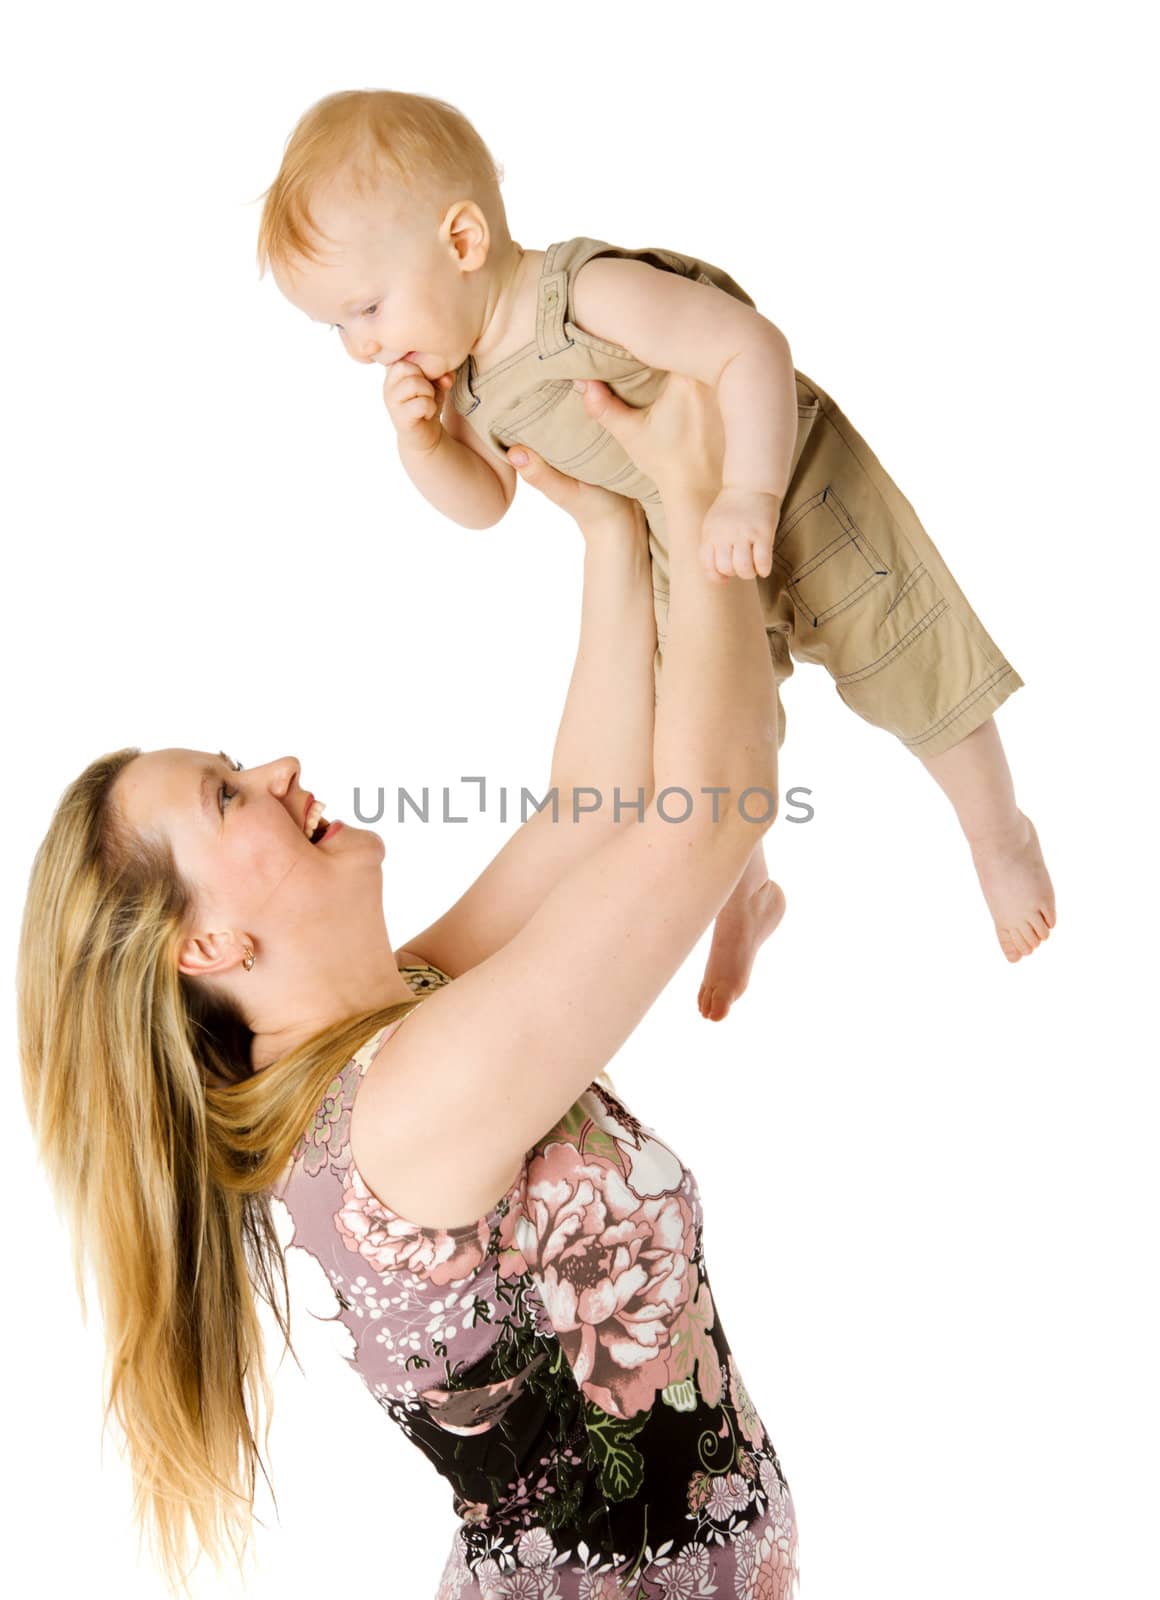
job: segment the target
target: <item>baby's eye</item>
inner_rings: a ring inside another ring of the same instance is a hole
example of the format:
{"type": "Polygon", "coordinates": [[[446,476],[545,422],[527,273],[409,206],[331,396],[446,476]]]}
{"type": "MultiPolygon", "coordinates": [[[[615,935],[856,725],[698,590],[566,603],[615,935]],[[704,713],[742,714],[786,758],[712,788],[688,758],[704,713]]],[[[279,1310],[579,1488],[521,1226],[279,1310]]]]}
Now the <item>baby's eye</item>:
{"type": "Polygon", "coordinates": [[[367,316],[373,316],[379,308],[379,303],[376,302],[363,310],[362,315],[367,316]]]}

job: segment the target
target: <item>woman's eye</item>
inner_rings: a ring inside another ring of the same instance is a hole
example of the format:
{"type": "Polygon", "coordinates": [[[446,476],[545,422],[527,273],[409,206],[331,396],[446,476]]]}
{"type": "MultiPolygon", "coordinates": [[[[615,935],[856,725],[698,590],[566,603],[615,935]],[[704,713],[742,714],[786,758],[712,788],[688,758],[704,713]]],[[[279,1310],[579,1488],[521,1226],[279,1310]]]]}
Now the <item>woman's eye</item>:
{"type": "Polygon", "coordinates": [[[236,789],[232,790],[226,785],[222,784],[219,788],[219,811],[224,812],[225,806],[224,802],[231,800],[235,797],[238,791],[236,789]]]}

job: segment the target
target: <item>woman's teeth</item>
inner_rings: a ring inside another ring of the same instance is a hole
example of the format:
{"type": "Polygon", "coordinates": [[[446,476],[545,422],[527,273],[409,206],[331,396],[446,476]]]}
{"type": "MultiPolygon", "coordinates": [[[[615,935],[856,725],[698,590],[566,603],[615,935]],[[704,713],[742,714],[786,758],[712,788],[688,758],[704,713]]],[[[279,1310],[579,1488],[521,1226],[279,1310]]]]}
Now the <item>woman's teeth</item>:
{"type": "Polygon", "coordinates": [[[323,804],[314,800],[304,820],[304,831],[312,843],[317,843],[328,824],[321,826],[325,821],[323,813],[324,809],[323,804]]]}

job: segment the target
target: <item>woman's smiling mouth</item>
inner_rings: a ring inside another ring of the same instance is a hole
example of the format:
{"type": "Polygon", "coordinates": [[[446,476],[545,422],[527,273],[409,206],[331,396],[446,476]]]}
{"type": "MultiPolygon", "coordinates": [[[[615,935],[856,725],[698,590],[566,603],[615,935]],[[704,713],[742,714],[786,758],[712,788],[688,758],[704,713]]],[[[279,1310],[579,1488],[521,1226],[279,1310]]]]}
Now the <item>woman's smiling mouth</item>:
{"type": "Polygon", "coordinates": [[[303,829],[311,843],[319,844],[330,826],[324,816],[324,803],[317,801],[311,793],[303,822],[303,829]]]}

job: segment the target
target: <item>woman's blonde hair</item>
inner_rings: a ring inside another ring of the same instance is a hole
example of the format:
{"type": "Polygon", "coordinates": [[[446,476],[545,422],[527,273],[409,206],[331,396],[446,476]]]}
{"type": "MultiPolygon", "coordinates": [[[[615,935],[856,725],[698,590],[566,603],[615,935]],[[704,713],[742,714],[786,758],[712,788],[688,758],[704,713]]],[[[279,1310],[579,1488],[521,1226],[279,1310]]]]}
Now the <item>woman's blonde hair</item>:
{"type": "Polygon", "coordinates": [[[318,260],[317,243],[323,235],[310,210],[311,200],[322,186],[340,175],[362,194],[371,194],[386,181],[416,199],[440,208],[459,198],[474,199],[487,219],[494,243],[511,243],[500,189],[503,173],[475,128],[455,106],[434,98],[390,90],[353,90],[334,93],[318,101],[302,115],[287,141],[280,169],[263,199],[256,252],[261,275],[271,265],[297,257],[318,260]]]}
{"type": "Polygon", "coordinates": [[[257,1442],[258,1407],[265,1404],[267,1450],[273,1396],[263,1357],[257,1295],[269,1305],[291,1353],[288,1280],[268,1193],[340,1070],[378,1028],[408,1013],[419,999],[359,1014],[323,1030],[267,1069],[251,1074],[250,1033],[241,1012],[177,970],[177,957],[195,903],[166,843],[142,839],[126,829],[113,801],[114,779],[140,751],[130,747],[98,758],[66,789],[34,860],[19,942],[18,1025],[23,1094],[42,1160],[73,1238],[76,1284],[85,1321],[84,1268],[94,1272],[106,1335],[105,1424],[114,1411],[126,1440],[139,1534],[147,1528],[171,1588],[181,1584],[188,1527],[219,1569],[227,1540],[240,1569],[253,1528],[256,1467],[270,1484],[257,1442]]]}

